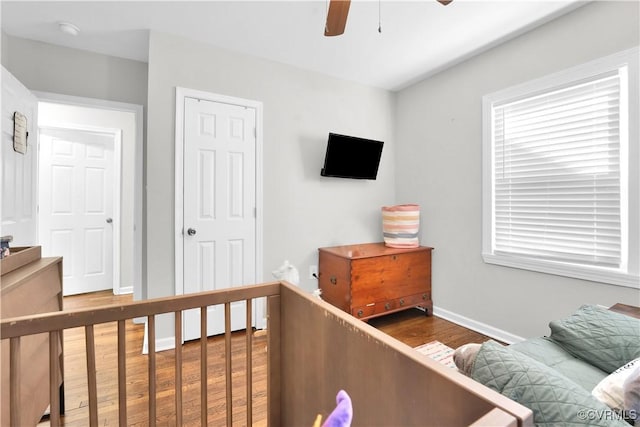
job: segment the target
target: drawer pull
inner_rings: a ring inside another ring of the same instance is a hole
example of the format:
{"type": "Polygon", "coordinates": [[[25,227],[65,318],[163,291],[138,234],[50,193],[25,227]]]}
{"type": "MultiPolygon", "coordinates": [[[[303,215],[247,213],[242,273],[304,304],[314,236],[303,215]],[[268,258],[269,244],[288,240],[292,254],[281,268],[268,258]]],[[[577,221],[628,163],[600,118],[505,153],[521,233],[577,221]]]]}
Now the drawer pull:
{"type": "Polygon", "coordinates": [[[330,279],[330,283],[334,285],[338,284],[337,283],[337,278],[335,276],[331,276],[330,279]]]}
{"type": "Polygon", "coordinates": [[[426,293],[422,295],[422,299],[425,300],[427,299],[427,294],[426,293]]]}
{"type": "Polygon", "coordinates": [[[386,302],[388,303],[385,303],[385,310],[389,310],[391,307],[390,303],[386,302]]]}
{"type": "Polygon", "coordinates": [[[358,317],[362,317],[363,315],[364,314],[362,309],[359,309],[357,313],[358,317]]]}
{"type": "Polygon", "coordinates": [[[400,301],[399,301],[401,306],[403,306],[405,303],[404,299],[400,299],[400,301]]]}

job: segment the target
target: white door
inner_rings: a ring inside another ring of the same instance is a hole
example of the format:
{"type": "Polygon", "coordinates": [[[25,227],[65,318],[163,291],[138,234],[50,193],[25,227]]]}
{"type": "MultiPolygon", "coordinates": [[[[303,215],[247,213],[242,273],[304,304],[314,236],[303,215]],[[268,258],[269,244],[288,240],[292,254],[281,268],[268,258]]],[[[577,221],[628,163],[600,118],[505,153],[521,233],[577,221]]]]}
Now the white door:
{"type": "Polygon", "coordinates": [[[29,246],[37,244],[36,188],[37,176],[37,98],[2,66],[2,110],[1,139],[2,143],[0,159],[1,217],[0,236],[13,235],[11,246],[29,246]],[[23,113],[27,118],[27,149],[25,154],[14,151],[13,143],[14,135],[14,112],[23,113]]]}
{"type": "MultiPolygon", "coordinates": [[[[254,108],[185,97],[184,112],[184,154],[183,237],[184,293],[215,290],[256,283],[256,112],[254,108]]],[[[208,316],[208,336],[224,332],[224,306],[209,307],[208,316]]],[[[199,310],[192,310],[184,314],[184,340],[196,339],[200,336],[199,310]]],[[[238,302],[231,305],[232,330],[245,328],[245,302],[238,302]]]]}
{"type": "Polygon", "coordinates": [[[40,133],[40,234],[43,256],[63,256],[64,296],[113,288],[114,260],[113,252],[114,242],[114,221],[118,220],[114,212],[114,151],[117,140],[116,135],[90,131],[62,129],[42,129],[40,133]]]}

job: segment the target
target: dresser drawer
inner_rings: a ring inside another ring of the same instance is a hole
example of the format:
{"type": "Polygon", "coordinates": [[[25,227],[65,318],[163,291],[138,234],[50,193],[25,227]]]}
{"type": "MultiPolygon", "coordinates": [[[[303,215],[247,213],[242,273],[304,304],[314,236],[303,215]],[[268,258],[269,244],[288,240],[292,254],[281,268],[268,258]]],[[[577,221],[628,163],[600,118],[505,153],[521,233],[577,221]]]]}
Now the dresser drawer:
{"type": "Polygon", "coordinates": [[[367,305],[354,308],[351,314],[355,317],[363,319],[397,311],[399,308],[397,300],[391,300],[382,302],[375,303],[371,303],[367,305]]]}
{"type": "Polygon", "coordinates": [[[351,295],[353,305],[364,305],[369,303],[394,299],[398,296],[416,294],[430,290],[431,274],[431,256],[430,251],[421,251],[395,255],[388,255],[379,257],[354,260],[352,264],[352,272],[351,295]]]}
{"type": "Polygon", "coordinates": [[[360,306],[355,307],[351,310],[351,314],[355,317],[363,319],[397,311],[403,310],[410,307],[421,307],[427,309],[430,307],[429,303],[431,299],[430,292],[425,292],[420,294],[405,296],[402,297],[380,302],[375,302],[360,306]]]}
{"type": "Polygon", "coordinates": [[[431,300],[431,296],[430,292],[423,292],[423,293],[407,296],[398,299],[397,301],[400,308],[407,306],[422,306],[424,309],[424,304],[431,300]]]}

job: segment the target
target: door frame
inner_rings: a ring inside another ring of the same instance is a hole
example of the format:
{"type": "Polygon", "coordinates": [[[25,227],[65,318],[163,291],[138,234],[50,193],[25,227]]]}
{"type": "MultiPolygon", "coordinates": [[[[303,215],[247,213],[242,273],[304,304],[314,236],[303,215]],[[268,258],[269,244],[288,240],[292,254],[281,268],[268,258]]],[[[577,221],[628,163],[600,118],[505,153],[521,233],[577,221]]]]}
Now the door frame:
{"type": "MultiPolygon", "coordinates": [[[[147,298],[147,292],[143,277],[145,273],[146,260],[143,256],[143,229],[146,228],[143,219],[144,200],[143,183],[143,165],[144,157],[143,148],[144,142],[143,119],[143,106],[141,105],[101,99],[67,95],[41,91],[32,91],[37,98],[39,102],[46,102],[84,107],[112,110],[133,113],[135,117],[136,132],[135,136],[134,207],[134,242],[133,253],[134,259],[133,288],[134,300],[142,300],[147,298]]],[[[118,291],[121,286],[118,282],[118,291]]],[[[118,269],[118,276],[121,274],[118,269]]],[[[118,266],[120,261],[118,258],[118,266]]]]}
{"type": "MultiPolygon", "coordinates": [[[[106,128],[89,126],[71,125],[55,125],[38,126],[38,154],[37,158],[38,184],[37,198],[39,207],[41,198],[40,187],[40,155],[41,133],[48,131],[75,131],[97,133],[109,136],[113,138],[113,169],[114,179],[112,191],[113,220],[112,277],[112,282],[111,287],[114,294],[119,296],[120,292],[120,263],[121,221],[121,184],[122,162],[122,133],[121,129],[106,128]]],[[[40,213],[38,208],[37,234],[39,242],[41,233],[40,224],[40,213]]]]}
{"type": "MultiPolygon", "coordinates": [[[[202,100],[246,107],[255,109],[256,113],[256,184],[256,210],[255,214],[256,224],[256,258],[256,272],[255,283],[261,283],[263,279],[263,148],[263,106],[261,102],[257,101],[217,94],[204,91],[180,87],[176,87],[175,97],[176,101],[175,116],[175,168],[174,207],[175,227],[174,231],[175,279],[175,295],[184,294],[183,231],[184,222],[183,213],[183,207],[184,199],[183,195],[184,129],[184,106],[186,98],[194,98],[202,100]]],[[[265,310],[264,304],[254,304],[255,309],[254,318],[257,329],[264,329],[266,325],[265,310]]]]}

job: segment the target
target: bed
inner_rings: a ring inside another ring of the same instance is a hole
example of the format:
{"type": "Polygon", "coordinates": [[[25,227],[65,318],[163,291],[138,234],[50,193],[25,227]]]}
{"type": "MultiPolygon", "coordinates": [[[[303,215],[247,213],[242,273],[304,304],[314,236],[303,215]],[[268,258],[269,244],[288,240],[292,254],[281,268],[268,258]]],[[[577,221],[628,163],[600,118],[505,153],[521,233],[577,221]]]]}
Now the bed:
{"type": "MultiPolygon", "coordinates": [[[[451,369],[423,356],[416,351],[361,321],[285,282],[274,282],[226,290],[176,296],[115,306],[52,313],[2,320],[0,332],[3,340],[9,340],[11,364],[19,363],[21,337],[47,332],[50,338],[50,385],[59,383],[59,338],[62,331],[84,326],[86,338],[89,425],[98,425],[98,398],[95,367],[94,326],[106,322],[118,322],[118,423],[127,426],[127,390],[125,321],[146,316],[149,339],[148,367],[149,371],[148,397],[148,419],[151,426],[156,425],[157,399],[155,336],[156,316],[167,312],[175,315],[175,343],[182,343],[182,311],[189,309],[224,304],[226,324],[225,341],[230,344],[230,303],[245,300],[248,307],[246,323],[251,324],[251,305],[263,297],[267,308],[267,421],[270,426],[311,426],[317,414],[329,414],[334,407],[337,390],[345,389],[352,398],[354,413],[353,426],[461,426],[465,425],[528,426],[533,424],[530,410],[451,369]]],[[[175,348],[175,418],[170,424],[182,425],[182,389],[191,385],[182,383],[181,366],[181,344],[175,348]]],[[[21,426],[20,378],[13,374],[10,385],[10,425],[21,426]]],[[[226,406],[226,425],[234,425],[233,414],[238,400],[231,396],[231,352],[226,350],[226,406]]],[[[60,425],[58,387],[50,387],[51,426],[60,425]]],[[[246,332],[246,358],[251,361],[252,333],[246,332]]],[[[199,384],[207,384],[207,365],[201,362],[199,384]]],[[[251,396],[251,363],[247,363],[247,394],[251,396]]],[[[245,406],[247,424],[252,424],[252,404],[245,406]]],[[[203,360],[207,360],[206,339],[201,339],[203,360]]],[[[207,402],[207,386],[201,388],[202,402],[207,402]]],[[[207,411],[202,411],[201,425],[208,424],[207,411]]],[[[201,324],[206,324],[207,310],[201,310],[201,324]]]]}
{"type": "Polygon", "coordinates": [[[453,358],[459,369],[477,381],[532,409],[536,425],[545,426],[567,425],[612,426],[627,426],[638,421],[640,413],[640,323],[638,319],[640,308],[621,305],[609,309],[591,304],[584,304],[570,315],[549,323],[550,332],[546,336],[530,338],[524,341],[505,346],[490,340],[480,344],[467,344],[455,350],[453,358]]]}

